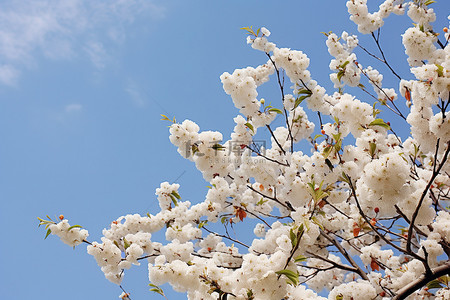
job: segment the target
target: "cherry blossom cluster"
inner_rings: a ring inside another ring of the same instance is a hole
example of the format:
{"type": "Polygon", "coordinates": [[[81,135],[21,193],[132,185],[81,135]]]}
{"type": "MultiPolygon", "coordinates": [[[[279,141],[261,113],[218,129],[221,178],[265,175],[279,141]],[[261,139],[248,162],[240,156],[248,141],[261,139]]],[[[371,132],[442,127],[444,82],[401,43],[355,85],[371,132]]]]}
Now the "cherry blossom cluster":
{"type": "MultiPolygon", "coordinates": [[[[301,51],[279,47],[268,39],[270,32],[264,27],[256,31],[249,27],[244,28],[248,34],[247,42],[253,48],[266,54],[269,59],[262,64],[225,73],[219,78],[238,111],[233,132],[227,141],[221,132],[202,131],[195,122],[188,120],[170,125],[170,140],[182,156],[192,161],[208,183],[208,190],[204,200],[193,203],[183,199],[179,184],[164,182],[155,190],[161,212],[144,216],[135,214],[120,217],[104,230],[101,242],[87,242],[88,231],[70,227],[66,219],[58,223],[40,220],[71,247],[86,241],[89,254],[93,255],[108,280],[120,285],[126,269],[144,262],[148,265],[149,279],[156,292],[163,294],[158,285],[169,283],[175,291],[186,293],[189,299],[405,299],[446,299],[450,297],[449,273],[450,237],[450,124],[448,112],[450,88],[450,47],[447,42],[449,35],[444,29],[445,43],[440,42],[431,24],[436,18],[430,1],[384,1],[376,13],[368,13],[367,0],[349,0],[347,4],[348,10],[360,33],[371,34],[380,51],[379,59],[399,82],[398,90],[382,87],[383,77],[375,67],[360,65],[354,52],[360,45],[357,35],[327,33],[326,45],[331,56],[330,77],[336,90],[329,93],[313,79],[309,71],[309,58],[301,51]],[[381,49],[380,41],[375,32],[390,14],[403,14],[405,10],[414,23],[403,35],[403,42],[413,80],[402,80],[390,65],[381,49]],[[277,80],[281,93],[280,99],[268,102],[258,94],[258,88],[271,79],[277,80]],[[411,135],[403,139],[396,134],[394,126],[382,119],[384,115],[376,105],[393,112],[402,126],[410,126],[411,135]],[[346,91],[360,88],[370,96],[360,100],[346,91]],[[152,234],[165,229],[166,243],[152,241],[152,234]],[[265,128],[271,142],[258,144],[258,135],[265,128]],[[238,237],[240,223],[245,223],[251,237],[238,237]],[[363,82],[371,85],[375,94],[366,89],[363,82]],[[299,147],[300,142],[309,144],[311,149],[299,147]],[[328,292],[328,298],[319,296],[324,289],[328,292]],[[320,123],[310,122],[318,114],[320,123]],[[284,85],[286,76],[291,86],[284,85]]],[[[119,298],[129,299],[129,294],[124,291],[119,298]]]]}
{"type": "Polygon", "coordinates": [[[51,230],[51,234],[56,235],[61,239],[61,241],[70,246],[74,247],[82,243],[89,235],[87,229],[82,229],[78,227],[71,227],[67,219],[64,219],[57,223],[58,224],[53,224],[49,226],[49,230],[51,230]]]}

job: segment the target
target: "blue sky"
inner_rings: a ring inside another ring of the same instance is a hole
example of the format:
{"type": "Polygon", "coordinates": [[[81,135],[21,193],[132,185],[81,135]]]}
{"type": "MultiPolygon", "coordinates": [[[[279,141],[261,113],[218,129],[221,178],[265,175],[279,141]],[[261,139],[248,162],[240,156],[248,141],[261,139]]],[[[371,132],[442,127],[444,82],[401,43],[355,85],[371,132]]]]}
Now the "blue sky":
{"type": "MultiPolygon", "coordinates": [[[[0,223],[2,230],[0,262],[3,270],[0,282],[3,299],[118,299],[119,288],[107,280],[83,245],[73,250],[53,235],[44,241],[44,230],[37,228],[37,217],[64,214],[72,224],[79,224],[90,230],[90,240],[98,240],[103,229],[119,216],[130,213],[157,213],[158,205],[153,191],[164,181],[181,183],[181,197],[195,203],[203,199],[207,184],[192,163],[181,158],[169,141],[167,123],[160,121],[160,114],[196,121],[202,130],[218,130],[228,137],[234,125],[232,118],[238,113],[223,90],[219,78],[224,71],[266,63],[264,54],[246,45],[244,32],[238,28],[251,25],[255,27],[266,26],[272,33],[270,39],[280,46],[303,50],[311,60],[310,69],[312,76],[332,94],[328,65],[330,60],[322,33],[327,31],[357,33],[355,25],[349,21],[344,1],[194,1],[120,0],[98,1],[2,0],[0,4],[0,196],[2,205],[0,223]]],[[[412,22],[406,17],[391,16],[386,22],[381,41],[392,65],[407,79],[411,76],[403,61],[404,56],[399,35],[412,22]]],[[[147,267],[143,266],[129,269],[123,284],[134,300],[159,296],[148,292],[147,267]]],[[[450,5],[442,0],[432,6],[439,11],[436,32],[449,25],[446,16],[450,11],[450,5]]],[[[398,82],[381,66],[380,71],[386,74],[383,86],[398,88],[398,82]]],[[[278,94],[273,83],[261,89],[266,99],[278,94]]],[[[363,65],[374,63],[367,55],[357,52],[363,65]]],[[[184,299],[185,295],[175,294],[165,287],[169,299],[184,299]]],[[[372,40],[360,37],[361,42],[370,49],[375,49],[372,40]]],[[[383,1],[372,1],[377,5],[383,1]]]]}

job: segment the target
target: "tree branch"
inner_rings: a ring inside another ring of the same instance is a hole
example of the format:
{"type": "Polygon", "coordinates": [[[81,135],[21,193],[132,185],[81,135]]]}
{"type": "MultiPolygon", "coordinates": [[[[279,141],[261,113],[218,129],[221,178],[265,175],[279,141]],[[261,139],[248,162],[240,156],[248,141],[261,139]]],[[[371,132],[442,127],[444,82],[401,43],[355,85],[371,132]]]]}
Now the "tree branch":
{"type": "Polygon", "coordinates": [[[446,150],[439,166],[436,169],[437,158],[440,139],[438,139],[436,147],[435,158],[435,162],[433,168],[433,173],[428,183],[423,192],[415,210],[412,216],[408,231],[408,238],[406,247],[407,251],[411,251],[411,243],[412,233],[414,226],[415,221],[418,215],[420,209],[427,193],[438,174],[447,161],[447,158],[450,151],[450,141],[447,142],[447,150],[446,150]]]}
{"type": "Polygon", "coordinates": [[[424,274],[401,289],[397,291],[397,295],[391,300],[402,300],[404,299],[427,284],[427,283],[444,275],[450,275],[450,262],[448,262],[441,266],[431,269],[431,274],[429,275],[424,274]]]}

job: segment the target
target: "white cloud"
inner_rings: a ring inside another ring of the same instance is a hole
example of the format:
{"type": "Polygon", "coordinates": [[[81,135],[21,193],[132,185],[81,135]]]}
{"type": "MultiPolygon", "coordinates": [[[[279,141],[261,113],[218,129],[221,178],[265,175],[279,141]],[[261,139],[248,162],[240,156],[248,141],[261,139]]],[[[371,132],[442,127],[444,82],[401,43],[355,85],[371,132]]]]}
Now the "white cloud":
{"type": "Polygon", "coordinates": [[[105,67],[108,60],[108,55],[102,43],[97,41],[91,41],[89,42],[88,42],[84,49],[91,61],[98,69],[102,69],[105,67]]]}
{"type": "Polygon", "coordinates": [[[20,72],[17,69],[10,65],[0,65],[0,82],[4,83],[4,84],[12,86],[16,85],[20,72]]]}
{"type": "Polygon", "coordinates": [[[96,68],[104,68],[108,57],[105,48],[105,43],[117,45],[125,40],[127,26],[140,17],[149,17],[156,19],[164,17],[164,7],[155,2],[160,0],[73,0],[56,1],[49,0],[7,0],[0,3],[0,83],[12,85],[17,81],[21,69],[33,67],[37,64],[35,57],[42,55],[50,59],[67,59],[74,58],[79,53],[85,53],[96,68]]]}
{"type": "Polygon", "coordinates": [[[125,88],[125,91],[129,94],[131,99],[136,106],[141,107],[145,106],[146,102],[142,94],[141,90],[136,82],[132,80],[128,80],[127,84],[125,88]]]}
{"type": "Polygon", "coordinates": [[[73,103],[73,104],[66,105],[65,108],[65,112],[70,113],[74,112],[78,112],[82,110],[82,105],[77,103],[73,103]]]}

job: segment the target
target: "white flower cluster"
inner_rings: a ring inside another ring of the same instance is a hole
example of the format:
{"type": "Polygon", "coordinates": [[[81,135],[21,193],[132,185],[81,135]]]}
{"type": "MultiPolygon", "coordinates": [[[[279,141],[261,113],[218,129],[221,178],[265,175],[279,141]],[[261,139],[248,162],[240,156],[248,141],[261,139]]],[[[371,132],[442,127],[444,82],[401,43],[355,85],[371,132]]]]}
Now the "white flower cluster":
{"type": "Polygon", "coordinates": [[[352,95],[344,93],[346,94],[335,96],[340,101],[330,110],[338,119],[346,124],[348,129],[343,128],[340,132],[345,136],[350,132],[356,137],[358,137],[363,134],[361,129],[368,126],[375,118],[373,116],[373,109],[371,105],[354,98],[352,95]]]}
{"type": "Polygon", "coordinates": [[[418,27],[413,27],[407,29],[403,35],[403,43],[405,46],[405,52],[408,56],[408,61],[411,66],[418,66],[422,65],[422,61],[430,58],[432,53],[437,50],[435,46],[434,47],[434,42],[436,42],[437,37],[433,34],[422,30],[418,27]]]}
{"type": "Polygon", "coordinates": [[[385,102],[389,101],[393,101],[397,99],[397,94],[393,88],[382,88],[382,85],[383,75],[378,72],[379,71],[375,69],[370,66],[365,69],[364,68],[364,73],[368,76],[370,83],[373,87],[375,92],[376,92],[378,99],[384,99],[381,101],[385,102]]]}
{"type": "Polygon", "coordinates": [[[252,48],[268,53],[272,52],[275,48],[275,44],[268,41],[266,37],[269,37],[271,33],[270,32],[267,28],[263,27],[261,29],[262,37],[256,36],[258,37],[253,38],[250,36],[247,37],[247,44],[251,44],[252,48]]]}
{"type": "Polygon", "coordinates": [[[165,210],[171,208],[172,202],[175,202],[177,198],[175,195],[178,194],[179,184],[169,184],[168,182],[165,182],[161,183],[160,188],[157,188],[155,193],[158,197],[159,207],[160,205],[161,210],[165,210]]]}
{"type": "Polygon", "coordinates": [[[375,288],[369,283],[365,281],[359,280],[348,283],[345,283],[335,287],[329,294],[328,299],[340,299],[344,300],[359,299],[374,299],[377,295],[375,288]]]}
{"type": "Polygon", "coordinates": [[[50,225],[49,229],[51,230],[51,234],[57,235],[64,243],[70,246],[74,247],[82,243],[89,236],[88,231],[84,229],[80,229],[79,227],[71,227],[67,220],[65,219],[58,223],[50,225]]]}
{"type": "Polygon", "coordinates": [[[257,87],[265,82],[269,81],[269,77],[274,71],[273,63],[269,62],[256,68],[247,67],[246,69],[237,69],[231,74],[225,72],[220,76],[225,92],[230,95],[236,108],[238,108],[240,113],[248,118],[252,119],[254,128],[261,127],[271,123],[276,116],[276,113],[267,113],[259,112],[262,104],[261,101],[257,100],[257,87]]]}
{"type": "Polygon", "coordinates": [[[362,205],[371,210],[378,207],[383,215],[389,215],[397,213],[392,210],[392,203],[398,203],[402,201],[408,191],[405,185],[408,179],[409,167],[400,153],[394,153],[385,154],[367,164],[364,169],[363,174],[357,183],[358,185],[359,197],[362,201],[362,205]]]}
{"type": "Polygon", "coordinates": [[[347,32],[344,31],[341,36],[342,40],[347,43],[342,44],[336,34],[333,33],[329,34],[326,44],[329,52],[336,59],[332,59],[329,66],[331,70],[336,72],[330,74],[330,78],[333,83],[335,88],[342,87],[348,85],[353,87],[359,85],[361,71],[357,61],[356,56],[352,51],[358,44],[358,40],[356,36],[349,36],[347,32]]]}
{"type": "MultiPolygon", "coordinates": [[[[121,283],[125,270],[146,260],[150,281],[156,285],[168,283],[177,291],[186,293],[189,299],[326,299],[317,295],[325,288],[329,292],[328,299],[382,299],[393,296],[407,284],[422,277],[427,268],[439,268],[448,263],[445,258],[450,240],[450,215],[447,210],[450,182],[447,144],[450,139],[450,120],[445,104],[449,102],[450,79],[450,45],[437,49],[434,45],[436,38],[429,23],[435,19],[434,12],[417,1],[409,6],[408,16],[418,24],[404,32],[403,39],[414,80],[400,80],[398,93],[406,99],[409,110],[405,124],[411,126],[411,136],[403,141],[395,134],[389,134],[390,126],[382,120],[372,105],[342,91],[343,85],[358,86],[362,71],[367,76],[381,102],[396,101],[397,91],[382,87],[383,76],[373,67],[362,68],[352,50],[358,45],[358,37],[343,32],[340,38],[334,33],[328,34],[327,46],[333,58],[330,64],[332,82],[339,90],[330,95],[310,77],[308,58],[303,52],[277,46],[266,39],[271,33],[264,27],[247,39],[252,47],[271,55],[268,62],[255,68],[249,67],[220,76],[224,89],[240,112],[234,119],[235,126],[229,140],[224,141],[221,132],[201,131],[198,125],[188,120],[170,125],[170,139],[182,156],[192,161],[209,183],[209,189],[204,200],[192,204],[181,199],[178,184],[162,183],[155,191],[161,212],[154,215],[126,215],[112,222],[108,229],[104,229],[101,242],[93,242],[88,248],[107,278],[117,284],[121,283]],[[293,85],[289,91],[285,86],[279,106],[272,106],[258,96],[257,88],[274,76],[284,73],[293,85]],[[320,134],[314,135],[318,129],[308,118],[309,111],[320,112],[320,134]],[[255,135],[267,128],[271,143],[259,145],[255,135]],[[297,145],[305,140],[311,143],[312,154],[304,154],[297,145]],[[164,229],[166,243],[152,241],[154,233],[164,229]],[[251,238],[239,240],[242,222],[249,224],[246,229],[251,238]],[[408,228],[413,221],[412,236],[408,237],[408,228]],[[405,226],[399,230],[393,225],[405,226]],[[309,109],[304,109],[304,99],[309,109]]],[[[367,0],[349,0],[347,4],[352,19],[362,33],[370,33],[384,25],[382,20],[392,13],[402,13],[407,4],[402,1],[387,0],[382,3],[378,12],[368,13],[367,0]]],[[[88,235],[86,230],[70,226],[66,220],[56,223],[40,219],[42,224],[50,224],[51,233],[56,234],[67,244],[74,246],[84,241],[88,235]]],[[[433,296],[423,288],[412,295],[410,299],[447,299],[449,294],[448,288],[441,288],[433,296]]],[[[128,295],[124,293],[120,297],[127,300],[128,295]]]]}
{"type": "Polygon", "coordinates": [[[277,66],[283,68],[290,79],[292,83],[296,83],[300,81],[304,81],[305,82],[310,80],[310,73],[307,69],[309,65],[309,58],[301,51],[293,50],[286,48],[275,48],[273,51],[273,60],[277,66]]]}
{"type": "Polygon", "coordinates": [[[392,12],[399,15],[404,13],[403,1],[395,0],[386,0],[379,6],[379,10],[374,13],[368,13],[367,0],[348,0],[347,3],[348,12],[351,14],[350,18],[354,23],[358,25],[358,31],[364,34],[371,33],[384,25],[384,19],[388,17],[392,12]]]}

